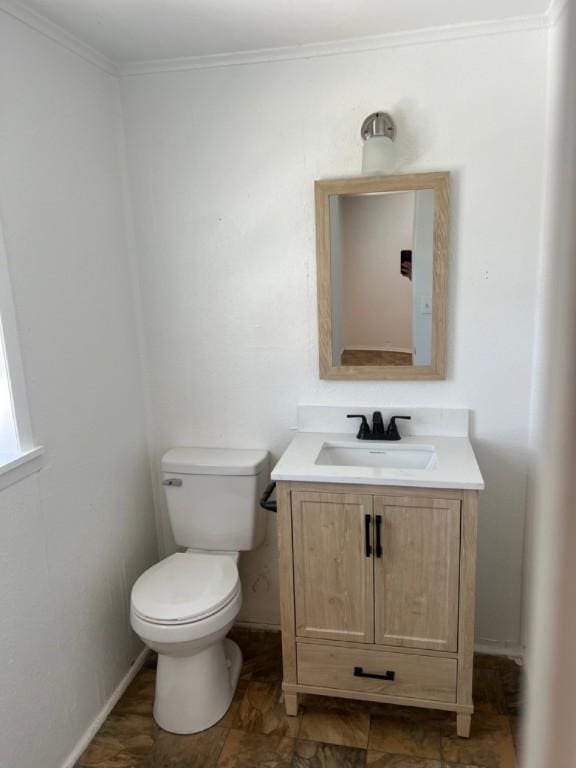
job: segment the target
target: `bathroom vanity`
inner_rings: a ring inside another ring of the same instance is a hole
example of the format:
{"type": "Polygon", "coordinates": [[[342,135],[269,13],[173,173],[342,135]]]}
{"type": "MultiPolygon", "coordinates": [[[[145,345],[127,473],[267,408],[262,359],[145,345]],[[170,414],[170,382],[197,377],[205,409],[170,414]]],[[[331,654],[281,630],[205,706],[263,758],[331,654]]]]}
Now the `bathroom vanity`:
{"type": "MultiPolygon", "coordinates": [[[[297,715],[299,693],[317,694],[455,711],[458,736],[468,737],[473,710],[472,687],[476,542],[478,494],[484,484],[467,435],[409,436],[396,443],[363,443],[350,434],[299,432],[272,473],[277,485],[285,706],[289,715],[297,715]]],[[[417,416],[412,431],[423,428],[417,416]]]]}

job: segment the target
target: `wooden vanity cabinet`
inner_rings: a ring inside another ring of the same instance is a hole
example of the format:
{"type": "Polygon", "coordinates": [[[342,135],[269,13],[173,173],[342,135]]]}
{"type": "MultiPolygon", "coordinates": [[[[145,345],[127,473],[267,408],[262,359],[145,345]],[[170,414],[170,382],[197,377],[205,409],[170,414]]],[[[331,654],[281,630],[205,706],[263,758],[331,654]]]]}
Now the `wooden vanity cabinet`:
{"type": "Polygon", "coordinates": [[[473,709],[472,689],[476,534],[478,492],[449,490],[358,485],[322,484],[285,481],[277,483],[283,658],[284,673],[283,688],[287,714],[297,715],[299,693],[328,695],[456,711],[458,735],[468,737],[473,709]]]}

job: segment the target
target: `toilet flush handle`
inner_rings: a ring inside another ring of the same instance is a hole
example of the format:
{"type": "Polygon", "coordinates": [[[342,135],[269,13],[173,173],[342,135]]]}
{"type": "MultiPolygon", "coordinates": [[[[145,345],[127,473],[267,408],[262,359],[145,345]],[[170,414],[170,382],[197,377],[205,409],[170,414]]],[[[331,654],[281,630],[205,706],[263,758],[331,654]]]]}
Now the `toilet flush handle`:
{"type": "Polygon", "coordinates": [[[181,487],[183,483],[182,479],[178,478],[168,478],[170,479],[165,479],[162,481],[162,485],[167,486],[177,487],[181,487]]]}

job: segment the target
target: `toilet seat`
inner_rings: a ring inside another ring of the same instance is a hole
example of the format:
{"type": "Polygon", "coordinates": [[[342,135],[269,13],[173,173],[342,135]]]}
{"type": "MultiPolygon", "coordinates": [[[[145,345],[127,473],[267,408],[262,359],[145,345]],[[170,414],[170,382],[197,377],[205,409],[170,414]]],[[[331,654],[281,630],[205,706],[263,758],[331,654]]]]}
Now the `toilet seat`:
{"type": "Polygon", "coordinates": [[[172,626],[199,622],[226,608],[239,594],[241,589],[238,571],[234,557],[210,553],[175,553],[174,554],[157,563],[140,576],[132,590],[132,610],[135,616],[149,624],[172,626]]]}

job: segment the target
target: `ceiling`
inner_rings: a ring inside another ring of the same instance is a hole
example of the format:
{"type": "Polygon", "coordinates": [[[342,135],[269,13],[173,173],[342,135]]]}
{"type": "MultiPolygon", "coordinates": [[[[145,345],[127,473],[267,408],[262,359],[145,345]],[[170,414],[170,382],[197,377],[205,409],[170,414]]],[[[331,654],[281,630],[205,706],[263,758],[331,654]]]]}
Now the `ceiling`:
{"type": "Polygon", "coordinates": [[[489,21],[503,21],[510,18],[544,14],[551,0],[24,0],[23,4],[60,26],[113,61],[118,63],[239,52],[365,37],[412,30],[489,21]]]}

